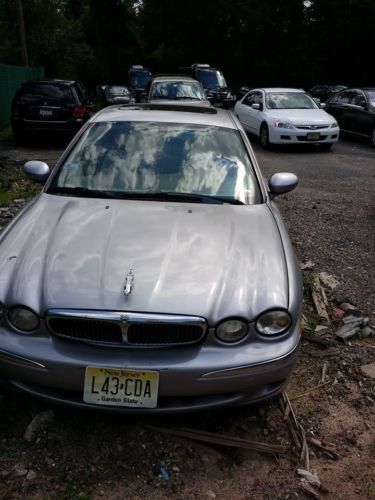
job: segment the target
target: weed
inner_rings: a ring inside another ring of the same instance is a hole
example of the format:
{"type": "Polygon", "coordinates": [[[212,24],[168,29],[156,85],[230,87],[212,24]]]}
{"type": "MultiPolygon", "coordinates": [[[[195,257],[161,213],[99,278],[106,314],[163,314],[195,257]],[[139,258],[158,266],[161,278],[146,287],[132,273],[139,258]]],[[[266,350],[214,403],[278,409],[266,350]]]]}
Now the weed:
{"type": "Polygon", "coordinates": [[[309,298],[312,296],[314,281],[314,273],[312,272],[306,271],[304,272],[303,273],[303,292],[305,297],[309,298]]]}

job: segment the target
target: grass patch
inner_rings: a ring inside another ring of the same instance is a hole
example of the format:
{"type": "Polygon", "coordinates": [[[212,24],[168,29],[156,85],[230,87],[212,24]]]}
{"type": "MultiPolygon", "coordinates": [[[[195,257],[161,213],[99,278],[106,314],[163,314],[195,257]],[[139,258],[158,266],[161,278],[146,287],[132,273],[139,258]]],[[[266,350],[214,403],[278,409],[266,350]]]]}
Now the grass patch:
{"type": "Polygon", "coordinates": [[[10,126],[8,126],[0,130],[0,140],[9,141],[13,141],[13,136],[12,131],[10,126]]]}
{"type": "Polygon", "coordinates": [[[18,199],[31,197],[39,192],[40,188],[37,184],[26,179],[21,169],[18,165],[9,165],[0,164],[0,203],[5,204],[9,203],[13,200],[18,199]]]}

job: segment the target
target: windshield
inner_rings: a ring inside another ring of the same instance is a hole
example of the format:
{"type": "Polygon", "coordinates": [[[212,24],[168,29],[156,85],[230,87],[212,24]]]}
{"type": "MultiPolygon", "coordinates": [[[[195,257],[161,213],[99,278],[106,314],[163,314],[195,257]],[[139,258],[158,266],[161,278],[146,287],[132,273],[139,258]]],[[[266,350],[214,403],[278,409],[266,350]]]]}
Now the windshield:
{"type": "Polygon", "coordinates": [[[106,94],[110,95],[111,96],[127,96],[129,95],[129,91],[127,87],[117,86],[110,86],[105,89],[106,94]]]}
{"type": "Polygon", "coordinates": [[[134,87],[145,88],[151,79],[150,74],[148,71],[140,70],[138,71],[131,71],[130,74],[130,85],[134,87]]]}
{"type": "Polygon", "coordinates": [[[223,76],[219,71],[215,70],[197,70],[197,75],[198,79],[202,84],[204,88],[227,87],[226,81],[223,76]]]}
{"type": "Polygon", "coordinates": [[[100,122],[92,125],[86,130],[55,177],[48,191],[53,192],[83,189],[126,196],[157,193],[185,193],[218,196],[230,199],[235,199],[247,204],[254,204],[260,198],[256,180],[249,157],[238,131],[215,126],[148,122],[100,122]]]}
{"type": "Polygon", "coordinates": [[[165,82],[155,82],[152,87],[150,99],[181,99],[204,100],[206,99],[200,84],[194,82],[172,81],[165,82]]]}
{"type": "Polygon", "coordinates": [[[370,104],[373,106],[375,106],[375,91],[370,91],[366,92],[368,93],[369,101],[370,99],[370,104]]]}
{"type": "Polygon", "coordinates": [[[51,101],[56,101],[65,103],[69,103],[73,101],[73,95],[71,89],[68,85],[63,84],[47,83],[35,83],[27,85],[23,85],[19,93],[19,97],[22,101],[29,102],[33,102],[42,100],[51,101]]]}
{"type": "Polygon", "coordinates": [[[268,109],[314,109],[318,108],[315,102],[307,95],[301,92],[279,92],[275,93],[266,93],[266,105],[268,109]]]}

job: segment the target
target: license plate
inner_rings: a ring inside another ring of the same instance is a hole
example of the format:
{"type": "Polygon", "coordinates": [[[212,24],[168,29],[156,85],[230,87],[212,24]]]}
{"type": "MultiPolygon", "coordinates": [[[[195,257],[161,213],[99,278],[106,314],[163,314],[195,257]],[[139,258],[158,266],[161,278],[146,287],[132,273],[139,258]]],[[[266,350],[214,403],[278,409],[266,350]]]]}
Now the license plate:
{"type": "Polygon", "coordinates": [[[49,109],[40,109],[39,112],[40,116],[49,117],[51,117],[53,115],[53,111],[49,109]]]}
{"type": "Polygon", "coordinates": [[[307,136],[307,140],[320,140],[320,133],[308,133],[307,136]]]}
{"type": "Polygon", "coordinates": [[[98,405],[146,408],[154,408],[157,406],[159,373],[155,371],[150,371],[126,369],[87,367],[86,369],[83,399],[84,402],[98,405]]]}

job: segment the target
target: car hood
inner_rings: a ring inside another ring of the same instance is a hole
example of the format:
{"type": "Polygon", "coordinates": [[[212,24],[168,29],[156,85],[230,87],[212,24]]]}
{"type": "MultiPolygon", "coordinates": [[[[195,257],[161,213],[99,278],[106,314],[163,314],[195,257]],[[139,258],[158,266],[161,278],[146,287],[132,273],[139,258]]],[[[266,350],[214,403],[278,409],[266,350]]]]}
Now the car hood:
{"type": "Polygon", "coordinates": [[[279,110],[271,110],[267,113],[269,117],[283,119],[290,121],[293,125],[327,125],[334,121],[334,118],[322,109],[283,109],[279,110]]]}
{"type": "Polygon", "coordinates": [[[120,200],[77,198],[41,194],[38,199],[11,224],[0,238],[0,300],[8,307],[14,304],[24,304],[42,315],[50,308],[66,308],[188,314],[205,317],[212,324],[228,316],[242,317],[251,320],[264,310],[275,307],[288,307],[288,279],[283,247],[274,217],[266,204],[247,206],[120,200]],[[130,296],[125,297],[123,291],[126,276],[132,268],[134,272],[134,288],[130,296]]]}

